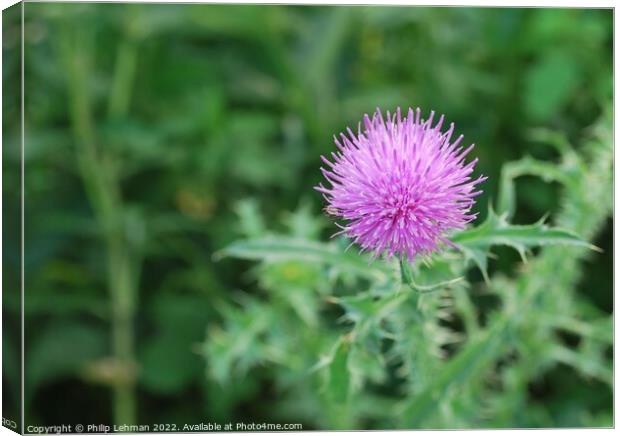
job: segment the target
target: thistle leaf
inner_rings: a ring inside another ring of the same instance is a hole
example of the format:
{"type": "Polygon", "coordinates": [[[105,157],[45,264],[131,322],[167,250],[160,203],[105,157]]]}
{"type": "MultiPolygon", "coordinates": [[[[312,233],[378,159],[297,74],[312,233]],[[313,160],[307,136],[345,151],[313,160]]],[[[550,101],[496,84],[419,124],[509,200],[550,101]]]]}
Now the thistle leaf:
{"type": "Polygon", "coordinates": [[[567,184],[571,182],[571,174],[561,168],[553,163],[537,160],[531,157],[527,156],[517,161],[511,162],[503,166],[500,179],[498,206],[499,214],[506,214],[508,219],[512,217],[516,208],[516,196],[514,180],[519,177],[527,175],[540,177],[544,182],[558,182],[563,184],[567,184]]]}
{"type": "Polygon", "coordinates": [[[526,262],[526,252],[529,248],[554,244],[579,246],[597,250],[597,247],[582,239],[572,231],[554,227],[550,227],[544,223],[545,217],[535,223],[527,225],[520,225],[510,224],[507,220],[507,214],[498,215],[490,208],[486,221],[478,226],[455,234],[451,239],[463,252],[467,260],[472,260],[482,272],[486,280],[488,280],[487,267],[487,253],[492,246],[502,245],[514,248],[526,262]]]}
{"type": "Polygon", "coordinates": [[[376,277],[390,273],[389,267],[381,262],[374,262],[370,267],[370,261],[368,257],[352,252],[343,251],[335,244],[325,244],[302,239],[278,236],[272,236],[259,239],[241,240],[234,242],[222,250],[215,254],[215,258],[232,257],[251,260],[258,260],[275,263],[280,262],[298,261],[323,263],[339,267],[343,269],[352,271],[364,276],[376,277]]]}
{"type": "Polygon", "coordinates": [[[474,374],[478,374],[486,369],[493,361],[493,355],[490,350],[497,352],[497,349],[502,348],[506,345],[505,337],[508,320],[504,318],[495,323],[491,329],[470,341],[463,351],[443,365],[437,377],[429,381],[423,389],[411,399],[405,402],[401,415],[404,419],[402,424],[407,427],[418,426],[438,407],[438,403],[447,390],[454,386],[474,377],[474,374]]]}
{"type": "Polygon", "coordinates": [[[323,384],[323,392],[325,399],[333,403],[341,405],[347,401],[350,391],[350,381],[348,365],[348,359],[351,345],[347,336],[341,336],[334,344],[331,348],[328,354],[322,356],[320,360],[310,371],[322,371],[324,375],[323,384]]]}
{"type": "Polygon", "coordinates": [[[345,318],[356,323],[356,327],[354,331],[357,335],[366,335],[372,327],[379,327],[382,320],[395,310],[411,295],[404,292],[399,292],[380,298],[368,293],[352,296],[347,296],[333,299],[345,310],[345,318]]]}

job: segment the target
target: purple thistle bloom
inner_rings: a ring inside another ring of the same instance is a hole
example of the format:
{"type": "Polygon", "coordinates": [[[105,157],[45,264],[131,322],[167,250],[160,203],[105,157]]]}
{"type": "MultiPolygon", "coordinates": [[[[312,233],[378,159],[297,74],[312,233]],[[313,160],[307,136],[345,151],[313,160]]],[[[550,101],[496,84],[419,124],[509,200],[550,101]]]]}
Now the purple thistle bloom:
{"type": "Polygon", "coordinates": [[[341,141],[334,137],[339,152],[331,153],[334,162],[320,156],[330,169],[320,168],[331,188],[319,184],[315,189],[322,193],[328,204],[326,211],[347,221],[345,226],[338,225],[342,230],[335,235],[344,234],[360,245],[363,251],[373,251],[375,258],[386,252],[388,257],[395,255],[413,260],[416,254],[427,254],[437,249],[439,242],[454,246],[446,237],[450,231],[463,228],[477,216],[470,212],[476,196],[483,191],[475,191],[476,185],[485,180],[482,175],[473,181],[471,175],[478,159],[465,163],[466,155],[473,149],[473,144],[464,150],[461,145],[462,135],[450,144],[454,128],[453,123],[444,134],[440,130],[444,120],[443,114],[436,125],[432,126],[434,111],[427,120],[421,119],[419,107],[415,112],[410,108],[406,118],[401,118],[400,108],[391,117],[388,111],[386,122],[378,108],[371,120],[366,114],[363,121],[365,129],[362,134],[360,122],[357,135],[347,128],[348,135],[340,134],[341,141]]]}

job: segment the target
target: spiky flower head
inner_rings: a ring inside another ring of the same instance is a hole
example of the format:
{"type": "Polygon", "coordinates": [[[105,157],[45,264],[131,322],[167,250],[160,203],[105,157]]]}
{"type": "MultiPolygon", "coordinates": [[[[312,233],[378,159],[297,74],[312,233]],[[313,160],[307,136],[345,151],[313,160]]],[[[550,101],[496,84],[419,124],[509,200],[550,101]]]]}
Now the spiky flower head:
{"type": "Polygon", "coordinates": [[[464,150],[461,145],[462,135],[450,143],[455,124],[442,133],[443,115],[433,127],[434,111],[427,120],[421,119],[420,108],[410,111],[403,119],[399,108],[392,116],[388,111],[386,121],[378,108],[371,120],[366,114],[363,120],[364,132],[359,124],[357,136],[348,128],[347,135],[340,133],[340,140],[334,137],[339,152],[331,152],[332,161],[321,155],[328,168],[320,168],[331,187],[319,184],[315,189],[323,194],[328,204],[325,211],[346,221],[344,225],[337,224],[342,230],[335,234],[344,234],[360,245],[363,251],[372,251],[375,257],[382,255],[405,257],[411,260],[418,254],[427,254],[438,249],[442,242],[451,245],[447,237],[451,231],[464,228],[477,215],[470,212],[476,196],[482,192],[475,188],[485,177],[471,178],[477,158],[465,164],[466,155],[473,149],[473,144],[464,150]]]}

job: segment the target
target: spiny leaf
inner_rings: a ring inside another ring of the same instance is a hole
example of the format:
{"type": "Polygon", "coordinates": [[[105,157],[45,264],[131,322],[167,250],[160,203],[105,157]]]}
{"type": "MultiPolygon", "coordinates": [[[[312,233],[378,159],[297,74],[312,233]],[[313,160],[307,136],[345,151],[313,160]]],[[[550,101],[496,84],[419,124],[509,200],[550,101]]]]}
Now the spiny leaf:
{"type": "Polygon", "coordinates": [[[525,254],[527,249],[538,246],[555,244],[579,246],[597,250],[595,246],[582,239],[576,234],[569,230],[547,226],[544,222],[544,218],[533,224],[525,225],[510,224],[507,220],[507,214],[497,215],[493,209],[489,209],[488,217],[481,225],[461,232],[454,235],[451,240],[460,247],[468,260],[472,260],[480,269],[488,281],[486,255],[491,246],[502,245],[511,247],[518,251],[524,261],[526,261],[525,254]]]}
{"type": "Polygon", "coordinates": [[[222,305],[220,311],[226,316],[226,327],[212,326],[208,332],[208,339],[203,346],[204,355],[209,359],[209,372],[214,379],[223,385],[228,382],[232,375],[244,376],[250,368],[266,361],[278,361],[278,356],[272,352],[260,338],[273,323],[274,313],[265,305],[251,298],[244,298],[242,308],[230,305],[222,305]]]}
{"type": "Polygon", "coordinates": [[[345,311],[345,317],[356,323],[355,333],[364,335],[372,326],[378,326],[381,320],[387,316],[392,312],[411,295],[403,292],[397,292],[390,295],[380,298],[368,293],[352,296],[334,298],[334,301],[342,306],[345,311]]]}
{"type": "Polygon", "coordinates": [[[533,224],[525,225],[517,225],[508,223],[504,216],[499,216],[490,209],[488,219],[480,226],[458,233],[452,237],[452,241],[457,244],[475,248],[486,248],[496,245],[507,245],[513,247],[521,252],[530,247],[552,244],[564,244],[582,246],[592,248],[592,245],[582,239],[572,231],[550,227],[544,224],[542,219],[533,224]]]}
{"type": "Polygon", "coordinates": [[[491,328],[470,341],[462,351],[449,361],[443,365],[436,378],[430,380],[423,390],[407,401],[404,408],[400,414],[404,419],[403,424],[409,428],[413,425],[418,426],[434,409],[440,407],[437,402],[448,389],[470,379],[490,365],[494,359],[495,354],[489,351],[501,347],[504,342],[508,322],[507,318],[503,318],[494,324],[491,328]]]}
{"type": "Polygon", "coordinates": [[[258,202],[254,199],[245,199],[238,202],[235,206],[235,211],[239,218],[239,224],[244,235],[250,237],[258,237],[266,232],[266,226],[263,217],[260,213],[258,202]]]}
{"type": "Polygon", "coordinates": [[[562,156],[572,155],[576,157],[576,154],[564,132],[542,127],[538,127],[529,129],[525,132],[527,139],[552,147],[558,151],[562,156]]]}
{"type": "Polygon", "coordinates": [[[549,348],[549,353],[554,359],[567,365],[573,367],[588,376],[613,386],[613,371],[611,363],[605,362],[591,350],[587,352],[579,352],[560,345],[555,344],[549,348]]]}
{"type": "Polygon", "coordinates": [[[500,214],[506,214],[508,218],[513,217],[516,206],[516,196],[514,179],[526,175],[537,176],[541,178],[546,182],[556,181],[567,185],[571,180],[571,174],[551,162],[540,161],[528,156],[517,161],[511,162],[503,166],[500,179],[498,206],[498,210],[500,214]]]}
{"type": "Polygon", "coordinates": [[[388,266],[381,262],[370,263],[369,257],[342,250],[334,244],[325,244],[301,239],[278,236],[272,236],[259,239],[247,240],[242,240],[234,242],[216,254],[215,258],[230,257],[271,262],[295,261],[314,262],[328,264],[356,272],[361,275],[374,277],[383,276],[390,272],[388,266]]]}
{"type": "Polygon", "coordinates": [[[327,395],[335,402],[341,403],[346,401],[349,395],[350,383],[349,373],[348,369],[349,343],[344,338],[339,341],[332,357],[332,360],[329,366],[329,373],[327,387],[327,395]]]}
{"type": "Polygon", "coordinates": [[[323,381],[324,382],[322,394],[325,405],[324,411],[329,415],[332,425],[340,429],[347,429],[351,427],[351,397],[353,393],[353,384],[351,378],[350,357],[352,344],[350,336],[346,335],[340,337],[331,350],[329,355],[323,358],[325,370],[323,381]]]}
{"type": "Polygon", "coordinates": [[[365,380],[370,380],[376,383],[381,383],[385,381],[387,375],[385,370],[386,364],[380,349],[380,342],[373,343],[359,343],[355,342],[351,344],[348,365],[351,377],[352,392],[359,392],[363,387],[365,380]]]}
{"type": "Polygon", "coordinates": [[[350,388],[350,384],[348,366],[348,357],[350,349],[350,344],[348,336],[341,336],[331,348],[328,354],[322,356],[320,360],[310,369],[311,373],[319,370],[324,371],[325,375],[323,389],[323,393],[329,401],[337,403],[344,403],[348,397],[350,388]]]}

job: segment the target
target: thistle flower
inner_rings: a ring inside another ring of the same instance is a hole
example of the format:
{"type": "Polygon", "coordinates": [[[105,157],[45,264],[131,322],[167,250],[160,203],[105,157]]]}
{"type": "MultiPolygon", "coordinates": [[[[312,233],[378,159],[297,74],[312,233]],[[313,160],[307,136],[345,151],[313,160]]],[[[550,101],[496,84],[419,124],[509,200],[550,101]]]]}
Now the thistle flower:
{"type": "Polygon", "coordinates": [[[384,119],[378,108],[371,120],[366,114],[363,119],[364,133],[359,124],[357,136],[348,128],[347,135],[340,133],[340,140],[333,136],[339,152],[331,153],[332,161],[320,156],[329,169],[320,168],[331,187],[320,185],[314,188],[323,194],[328,204],[325,210],[330,214],[345,220],[345,225],[336,224],[342,229],[335,234],[345,234],[364,251],[371,251],[375,258],[385,253],[389,257],[396,255],[411,260],[418,254],[426,254],[439,249],[440,243],[454,245],[446,238],[452,230],[462,229],[477,216],[470,212],[476,196],[483,191],[476,191],[476,185],[487,178],[481,176],[475,179],[471,177],[477,158],[466,164],[465,159],[474,144],[465,149],[460,146],[463,136],[459,136],[454,142],[450,142],[454,129],[454,123],[442,134],[441,129],[444,119],[443,114],[436,125],[432,126],[434,115],[433,110],[427,120],[421,119],[419,108],[414,111],[410,108],[406,117],[402,119],[400,110],[384,119]]]}

